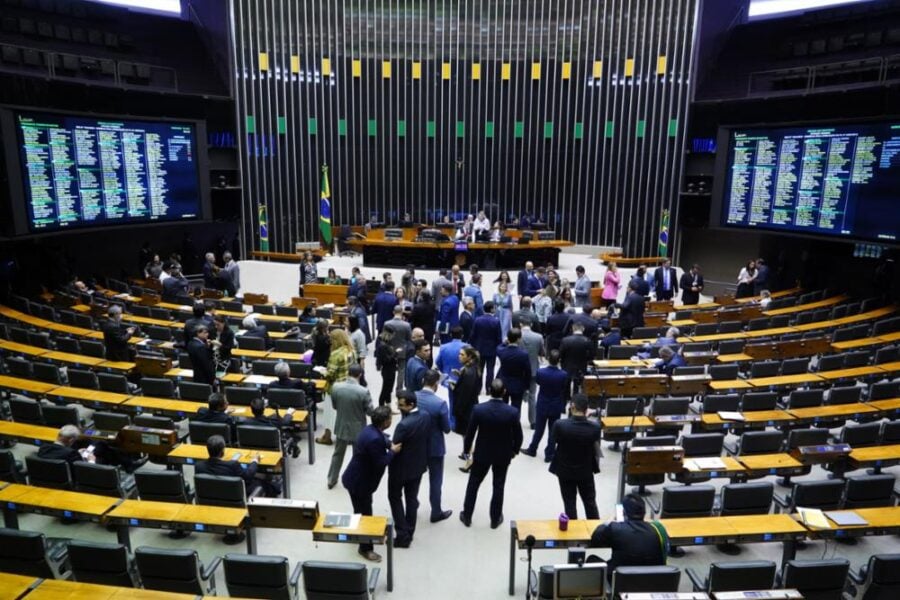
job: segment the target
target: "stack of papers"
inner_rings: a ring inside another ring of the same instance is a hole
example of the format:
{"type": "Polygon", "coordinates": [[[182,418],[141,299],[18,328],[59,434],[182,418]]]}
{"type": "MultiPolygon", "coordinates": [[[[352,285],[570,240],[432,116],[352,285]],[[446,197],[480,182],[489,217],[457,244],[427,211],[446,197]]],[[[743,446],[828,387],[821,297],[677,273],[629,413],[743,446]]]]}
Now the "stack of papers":
{"type": "Polygon", "coordinates": [[[719,411],[717,414],[719,418],[723,420],[734,421],[738,421],[742,422],[746,420],[742,413],[733,411],[719,411]]]}
{"type": "Polygon", "coordinates": [[[831,527],[823,511],[816,509],[797,507],[798,512],[804,525],[821,529],[830,529],[831,527]]]}
{"type": "Polygon", "coordinates": [[[323,526],[329,528],[333,527],[347,529],[354,529],[358,528],[361,517],[361,514],[337,513],[330,512],[326,514],[323,526]]]}
{"type": "Polygon", "coordinates": [[[695,458],[685,461],[685,466],[690,470],[721,470],[726,468],[727,466],[721,458],[717,457],[710,457],[706,458],[695,458]]]}
{"type": "Polygon", "coordinates": [[[851,511],[829,511],[824,514],[832,521],[839,526],[861,526],[868,525],[867,521],[855,512],[851,511]]]}

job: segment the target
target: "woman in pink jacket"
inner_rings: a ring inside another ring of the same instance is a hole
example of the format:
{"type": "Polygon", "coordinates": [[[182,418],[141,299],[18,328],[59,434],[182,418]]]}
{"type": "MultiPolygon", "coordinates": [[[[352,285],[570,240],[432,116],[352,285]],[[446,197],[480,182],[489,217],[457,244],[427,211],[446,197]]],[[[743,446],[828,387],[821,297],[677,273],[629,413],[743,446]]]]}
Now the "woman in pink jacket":
{"type": "Polygon", "coordinates": [[[620,286],[620,276],[615,262],[610,262],[607,267],[603,282],[603,290],[601,296],[603,306],[607,307],[616,302],[617,297],[620,286]]]}

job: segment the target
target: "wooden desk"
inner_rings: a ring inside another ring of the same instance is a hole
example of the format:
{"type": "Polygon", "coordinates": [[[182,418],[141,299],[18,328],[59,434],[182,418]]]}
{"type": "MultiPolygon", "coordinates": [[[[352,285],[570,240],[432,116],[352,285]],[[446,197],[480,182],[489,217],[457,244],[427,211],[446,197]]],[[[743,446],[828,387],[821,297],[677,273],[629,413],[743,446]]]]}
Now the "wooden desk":
{"type": "Polygon", "coordinates": [[[42,397],[59,386],[55,384],[45,383],[23,378],[0,375],[0,388],[29,397],[42,397]]]}
{"type": "MultiPolygon", "coordinates": [[[[224,460],[236,460],[242,464],[250,464],[259,453],[258,471],[264,473],[274,473],[283,475],[283,494],[285,498],[290,498],[290,469],[285,468],[285,457],[282,452],[228,447],[225,451],[224,460]]],[[[199,461],[207,460],[209,456],[206,445],[190,444],[179,444],[166,455],[166,463],[179,466],[186,464],[193,465],[199,461]]]]}
{"type": "Polygon", "coordinates": [[[105,362],[105,359],[83,355],[63,352],[51,351],[42,355],[40,358],[61,363],[79,368],[86,366],[95,367],[105,362]]]}
{"type": "Polygon", "coordinates": [[[584,393],[590,396],[645,396],[666,395],[668,391],[668,377],[664,375],[603,375],[599,376],[585,376],[583,381],[584,393]]]}
{"type": "MultiPolygon", "coordinates": [[[[249,516],[245,508],[236,508],[136,500],[125,500],[106,514],[105,522],[117,526],[117,539],[131,551],[130,527],[139,527],[196,532],[204,532],[228,535],[240,533],[249,526],[249,516]]],[[[254,553],[255,549],[251,541],[252,536],[247,536],[248,546],[248,553],[254,553]]]]}
{"type": "Polygon", "coordinates": [[[717,360],[719,355],[717,351],[690,351],[682,353],[683,357],[689,366],[697,366],[711,364],[717,360]]]}
{"type": "Polygon", "coordinates": [[[746,380],[753,388],[775,387],[792,386],[815,383],[822,383],[823,381],[817,374],[809,373],[803,374],[757,378],[753,378],[746,380]]]}
{"type": "Polygon", "coordinates": [[[48,580],[43,580],[34,590],[27,594],[28,600],[184,600],[195,600],[197,596],[190,594],[185,594],[142,589],[112,586],[84,583],[67,580],[48,580]]]}
{"type": "Polygon", "coordinates": [[[749,355],[745,353],[739,353],[735,354],[730,354],[718,355],[715,360],[719,363],[742,362],[753,361],[754,357],[749,355]]]}
{"type": "Polygon", "coordinates": [[[17,484],[11,484],[0,490],[0,498],[6,527],[18,530],[18,513],[31,513],[96,522],[101,522],[103,515],[121,502],[120,498],[17,484]]]}
{"type": "MultiPolygon", "coordinates": [[[[900,507],[879,507],[877,508],[864,508],[842,511],[833,511],[841,513],[855,513],[867,521],[867,525],[847,526],[839,526],[831,520],[832,527],[828,529],[821,529],[807,526],[810,536],[815,539],[827,539],[857,537],[873,535],[892,535],[900,533],[900,507]]],[[[799,515],[790,515],[795,519],[799,520],[799,515]]]]}
{"type": "Polygon", "coordinates": [[[123,394],[96,390],[62,386],[64,387],[57,387],[47,394],[49,398],[78,403],[88,407],[97,408],[116,407],[127,401],[131,396],[127,394],[123,394]]]}
{"type": "Polygon", "coordinates": [[[615,433],[626,433],[634,431],[641,431],[654,428],[655,425],[653,420],[646,416],[641,415],[633,419],[631,416],[623,416],[605,417],[601,418],[601,425],[606,432],[615,433]]]}
{"type": "Polygon", "coordinates": [[[725,465],[724,468],[710,469],[701,469],[696,467],[691,458],[685,458],[683,462],[685,466],[684,470],[678,476],[687,483],[698,480],[705,480],[709,478],[743,479],[747,471],[746,467],[735,458],[726,456],[720,458],[725,465]]]}
{"type": "MultiPolygon", "coordinates": [[[[507,243],[487,243],[481,242],[469,243],[467,252],[456,252],[454,241],[438,242],[419,242],[403,239],[396,240],[376,239],[351,239],[346,243],[353,249],[363,253],[363,265],[390,265],[401,266],[406,263],[410,253],[415,253],[419,264],[423,263],[427,267],[441,267],[451,263],[457,254],[465,254],[468,262],[483,265],[487,254],[497,254],[497,269],[516,268],[529,261],[539,264],[551,263],[557,265],[561,248],[574,245],[572,241],[560,240],[539,240],[535,237],[529,244],[507,243]]],[[[306,293],[306,295],[322,299],[319,295],[306,293]]]]}
{"type": "Polygon", "coordinates": [[[42,580],[38,578],[29,576],[24,576],[10,573],[0,572],[0,600],[17,600],[27,594],[31,588],[37,585],[42,580]]]}
{"type": "Polygon", "coordinates": [[[796,418],[789,411],[777,410],[749,411],[741,413],[744,417],[744,421],[732,420],[722,420],[717,413],[706,413],[701,416],[701,428],[705,430],[728,430],[763,429],[770,426],[777,427],[786,426],[796,423],[796,418]]]}
{"type": "Polygon", "coordinates": [[[775,454],[766,454],[742,456],[735,457],[738,461],[746,467],[748,477],[775,475],[784,476],[803,475],[809,468],[786,453],[777,453],[775,454]]]}
{"type": "Polygon", "coordinates": [[[55,442],[58,432],[58,428],[22,423],[18,423],[4,420],[0,420],[0,438],[7,439],[34,445],[39,446],[45,443],[51,443],[55,442]]]}
{"type": "Polygon", "coordinates": [[[892,374],[900,372],[900,361],[895,362],[887,363],[876,365],[876,369],[877,368],[886,373],[890,373],[892,374]]]}
{"type": "Polygon", "coordinates": [[[0,339],[0,350],[4,350],[4,354],[22,355],[32,357],[41,356],[48,353],[49,350],[35,346],[27,345],[3,339],[0,339]]]}
{"type": "Polygon", "coordinates": [[[866,414],[870,415],[878,412],[878,409],[866,403],[850,403],[848,404],[829,405],[792,409],[787,409],[790,413],[796,417],[800,424],[809,423],[816,425],[821,423],[826,424],[847,419],[858,421],[860,416],[866,414]]]}
{"type": "Polygon", "coordinates": [[[97,366],[101,369],[104,369],[108,371],[114,371],[123,374],[129,373],[135,369],[137,365],[133,362],[127,361],[104,361],[97,366]]]}
{"type": "Polygon", "coordinates": [[[624,369],[647,368],[651,368],[656,360],[650,359],[640,359],[636,360],[626,359],[611,359],[609,360],[594,360],[593,363],[596,368],[619,368],[624,369]]]}
{"type": "Polygon", "coordinates": [[[269,355],[269,351],[265,350],[253,350],[236,348],[231,351],[232,357],[247,358],[265,358],[269,355]]]}
{"type": "Polygon", "coordinates": [[[746,380],[738,379],[733,380],[719,380],[710,381],[708,385],[709,389],[715,392],[723,392],[731,390],[744,390],[749,389],[752,387],[746,380]]]}
{"type": "Polygon", "coordinates": [[[831,307],[850,298],[849,296],[843,294],[818,301],[779,309],[766,310],[763,314],[770,317],[780,315],[797,313],[815,309],[831,307]]]}
{"type": "Polygon", "coordinates": [[[892,418],[900,414],[900,398],[890,398],[892,399],[887,399],[872,401],[866,403],[870,406],[883,413],[883,416],[887,418],[892,418]]]}
{"type": "Polygon", "coordinates": [[[515,579],[516,553],[518,549],[525,549],[525,539],[529,536],[534,536],[535,540],[534,549],[554,549],[574,547],[586,547],[590,541],[592,533],[602,521],[596,520],[570,520],[566,531],[561,531],[557,520],[510,520],[509,569],[509,581],[508,592],[511,597],[515,592],[515,579]]]}
{"type": "Polygon", "coordinates": [[[388,591],[393,591],[393,524],[389,518],[381,516],[361,516],[358,527],[354,529],[346,528],[325,527],[324,522],[326,515],[321,513],[312,531],[313,541],[324,542],[385,544],[387,549],[386,556],[386,586],[388,591]]]}
{"type": "MultiPolygon", "coordinates": [[[[166,377],[172,378],[178,381],[184,380],[193,381],[193,369],[173,368],[163,374],[166,377]]],[[[243,382],[246,376],[240,373],[225,373],[220,379],[221,383],[236,384],[243,382]]]]}
{"type": "Polygon", "coordinates": [[[848,466],[848,470],[855,470],[870,467],[872,467],[878,470],[900,464],[900,444],[877,446],[853,449],[850,454],[848,466]]]}
{"type": "Polygon", "coordinates": [[[872,376],[882,376],[885,372],[877,366],[867,366],[861,367],[816,372],[818,376],[828,381],[836,381],[844,379],[857,379],[872,376]]]}
{"type": "Polygon", "coordinates": [[[674,396],[682,396],[689,395],[691,396],[704,393],[712,380],[710,375],[672,375],[670,378],[669,393],[674,396]]]}

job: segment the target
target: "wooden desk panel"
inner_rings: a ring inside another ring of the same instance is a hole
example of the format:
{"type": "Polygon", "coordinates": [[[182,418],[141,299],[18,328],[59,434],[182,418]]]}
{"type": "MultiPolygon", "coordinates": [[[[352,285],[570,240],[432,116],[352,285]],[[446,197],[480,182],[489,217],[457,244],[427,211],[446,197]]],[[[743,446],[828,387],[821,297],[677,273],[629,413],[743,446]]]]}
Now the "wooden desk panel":
{"type": "Polygon", "coordinates": [[[41,358],[73,365],[77,368],[78,367],[86,366],[95,367],[105,362],[105,359],[78,354],[53,351],[43,354],[41,358]]]}
{"type": "Polygon", "coordinates": [[[241,530],[249,517],[246,508],[236,508],[137,500],[125,500],[107,514],[107,520],[120,525],[139,526],[157,528],[185,529],[195,531],[198,524],[215,528],[220,532],[226,530],[241,530]]]}
{"type": "Polygon", "coordinates": [[[0,438],[17,440],[28,444],[39,445],[45,443],[51,443],[55,442],[58,432],[58,428],[0,420],[0,438]]]}
{"type": "Polygon", "coordinates": [[[29,576],[24,576],[10,573],[0,572],[0,600],[17,600],[26,594],[31,587],[41,581],[37,578],[29,576]]]}
{"type": "Polygon", "coordinates": [[[10,353],[19,354],[32,357],[46,355],[49,351],[49,350],[35,346],[19,343],[3,339],[0,339],[0,349],[10,353]]]}
{"type": "Polygon", "coordinates": [[[81,516],[96,521],[118,504],[122,500],[113,497],[17,484],[11,484],[0,491],[0,502],[8,508],[15,504],[14,510],[61,516],[65,512],[69,512],[73,517],[81,516]]]}
{"type": "Polygon", "coordinates": [[[844,369],[840,369],[829,371],[820,371],[816,374],[825,380],[832,381],[843,379],[853,379],[875,375],[879,376],[884,374],[883,370],[876,366],[868,366],[864,367],[860,367],[844,369]]]}
{"type": "Polygon", "coordinates": [[[707,469],[691,468],[695,466],[691,458],[684,459],[685,468],[681,475],[686,481],[690,481],[695,478],[704,478],[708,477],[717,478],[736,478],[746,473],[747,469],[734,457],[720,457],[725,466],[721,468],[707,469]]]}
{"type": "Polygon", "coordinates": [[[741,362],[745,362],[754,360],[754,357],[744,353],[740,353],[736,354],[732,354],[718,355],[715,360],[719,363],[741,362]]]}
{"type": "Polygon", "coordinates": [[[897,415],[900,411],[900,398],[892,398],[890,399],[886,399],[867,402],[868,405],[883,413],[885,413],[884,416],[889,418],[897,415]]]}
{"type": "Polygon", "coordinates": [[[55,388],[51,393],[47,394],[50,397],[70,401],[74,401],[89,406],[99,407],[108,406],[118,406],[122,404],[132,397],[131,395],[95,390],[63,386],[55,388]]]}
{"type": "Polygon", "coordinates": [[[880,468],[884,468],[900,464],[900,444],[896,444],[853,449],[850,454],[849,461],[849,467],[853,470],[871,467],[880,468]]]}
{"type": "Polygon", "coordinates": [[[736,456],[737,460],[746,467],[753,474],[782,475],[789,475],[800,474],[804,472],[806,467],[787,453],[777,453],[775,454],[767,454],[743,456],[736,456]]]}
{"type": "Polygon", "coordinates": [[[27,595],[28,600],[193,600],[197,597],[192,594],[184,594],[151,590],[101,585],[64,580],[43,580],[36,588],[27,595]]]}
{"type": "Polygon", "coordinates": [[[604,430],[613,433],[626,433],[632,431],[640,431],[648,429],[652,429],[655,425],[653,420],[645,416],[641,415],[633,419],[631,416],[602,417],[601,424],[604,430]]]}
{"type": "Polygon", "coordinates": [[[870,414],[878,412],[876,408],[865,403],[851,403],[849,404],[827,405],[822,406],[793,409],[788,409],[788,412],[796,417],[801,422],[808,421],[815,422],[832,420],[836,418],[845,417],[857,420],[859,415],[864,414],[870,414]]]}
{"type": "Polygon", "coordinates": [[[104,361],[98,365],[99,368],[108,370],[109,371],[115,371],[122,372],[119,374],[125,374],[129,373],[135,369],[137,365],[133,362],[125,361],[104,361]]]}
{"type": "Polygon", "coordinates": [[[744,428],[751,428],[754,426],[776,426],[789,425],[796,422],[796,418],[790,413],[785,410],[777,410],[755,411],[749,411],[741,413],[744,417],[744,421],[732,420],[725,420],[720,418],[717,413],[706,413],[702,415],[701,421],[703,429],[744,428]]]}
{"type": "Polygon", "coordinates": [[[823,380],[817,374],[809,373],[803,374],[748,379],[746,383],[755,388],[788,386],[813,383],[822,383],[823,380]]]}
{"type": "Polygon", "coordinates": [[[544,548],[565,547],[569,545],[586,545],[589,541],[594,530],[602,521],[570,520],[566,531],[561,531],[557,520],[517,520],[513,522],[515,539],[520,549],[525,549],[524,542],[529,535],[535,536],[536,548],[544,548]]]}
{"type": "Polygon", "coordinates": [[[746,380],[738,379],[733,380],[719,380],[710,381],[708,385],[709,389],[716,391],[741,390],[748,389],[752,387],[746,380]]]}
{"type": "Polygon", "coordinates": [[[30,380],[28,379],[3,375],[0,375],[0,389],[5,389],[17,393],[23,393],[23,395],[37,395],[42,396],[59,387],[58,385],[30,380]]]}
{"type": "Polygon", "coordinates": [[[767,316],[774,316],[788,314],[793,314],[801,312],[834,306],[848,299],[850,297],[842,293],[842,295],[835,296],[819,301],[778,309],[768,310],[763,313],[767,316]]]}
{"type": "Polygon", "coordinates": [[[651,368],[656,360],[650,359],[641,359],[637,360],[625,359],[610,359],[606,360],[594,360],[593,363],[596,368],[619,368],[626,369],[647,368],[651,368]]]}
{"type": "MultiPolygon", "coordinates": [[[[259,467],[263,468],[280,470],[285,456],[281,452],[261,450],[242,449],[227,447],[223,459],[228,460],[236,460],[244,465],[252,462],[257,453],[260,454],[259,467]]],[[[207,460],[209,456],[206,445],[188,444],[180,444],[169,452],[167,456],[167,462],[174,464],[193,464],[201,460],[207,460]]]]}
{"type": "Polygon", "coordinates": [[[342,534],[384,539],[387,531],[388,523],[387,517],[381,516],[361,516],[359,524],[357,528],[348,528],[324,527],[325,514],[320,514],[316,523],[312,531],[314,537],[327,535],[342,534]]]}

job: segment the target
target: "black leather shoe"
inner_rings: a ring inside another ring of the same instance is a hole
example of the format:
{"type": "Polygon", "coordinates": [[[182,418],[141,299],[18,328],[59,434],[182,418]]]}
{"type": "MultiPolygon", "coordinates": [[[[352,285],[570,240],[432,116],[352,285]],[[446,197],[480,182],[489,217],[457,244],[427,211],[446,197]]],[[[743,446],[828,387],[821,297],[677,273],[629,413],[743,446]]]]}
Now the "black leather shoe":
{"type": "Polygon", "coordinates": [[[491,521],[491,527],[492,529],[496,529],[501,526],[504,522],[504,517],[501,513],[499,519],[491,521]]]}
{"type": "Polygon", "coordinates": [[[453,510],[444,510],[439,515],[433,516],[430,518],[431,523],[436,523],[448,519],[452,514],[453,510]]]}
{"type": "Polygon", "coordinates": [[[533,457],[536,457],[536,451],[529,450],[531,449],[529,448],[521,448],[520,453],[533,457]]]}
{"type": "Polygon", "coordinates": [[[411,544],[411,539],[400,538],[395,538],[393,546],[396,548],[409,548],[411,544]]]}
{"type": "Polygon", "coordinates": [[[465,514],[467,513],[463,512],[460,512],[459,515],[460,520],[466,527],[470,527],[471,525],[471,517],[465,514]]]}

